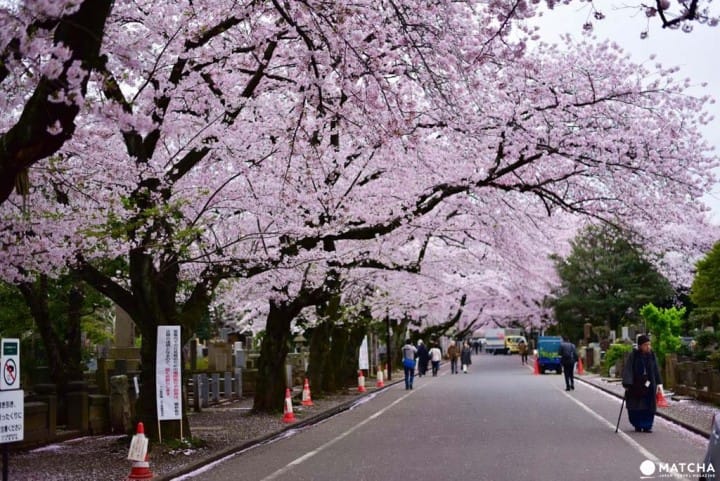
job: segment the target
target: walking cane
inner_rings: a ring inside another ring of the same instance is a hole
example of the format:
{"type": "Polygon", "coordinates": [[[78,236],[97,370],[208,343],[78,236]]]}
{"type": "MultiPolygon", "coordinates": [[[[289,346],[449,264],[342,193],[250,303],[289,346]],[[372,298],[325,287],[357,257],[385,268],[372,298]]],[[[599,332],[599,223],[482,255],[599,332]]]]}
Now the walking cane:
{"type": "Polygon", "coordinates": [[[627,390],[625,390],[621,405],[621,408],[619,413],[615,431],[616,434],[618,431],[619,425],[623,410],[626,398],[627,392],[627,390]]]}

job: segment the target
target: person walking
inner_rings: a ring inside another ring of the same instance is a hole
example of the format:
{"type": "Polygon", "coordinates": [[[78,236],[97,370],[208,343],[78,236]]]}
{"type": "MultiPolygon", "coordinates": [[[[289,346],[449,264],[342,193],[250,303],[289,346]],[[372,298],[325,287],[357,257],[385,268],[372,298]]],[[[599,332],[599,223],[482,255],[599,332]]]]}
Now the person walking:
{"type": "Polygon", "coordinates": [[[471,358],[472,354],[472,350],[469,343],[465,341],[462,348],[460,355],[463,373],[467,373],[469,367],[472,363],[471,358]]]}
{"type": "Polygon", "coordinates": [[[440,349],[437,344],[438,343],[433,343],[433,347],[429,350],[430,359],[432,367],[432,375],[433,377],[437,376],[441,359],[442,357],[442,353],[440,349]]]}
{"type": "Polygon", "coordinates": [[[424,344],[422,340],[418,340],[417,353],[417,366],[418,376],[421,377],[426,374],[429,361],[429,352],[426,345],[424,344]]]}
{"type": "Polygon", "coordinates": [[[404,370],[405,390],[409,390],[413,388],[413,384],[415,372],[415,360],[417,352],[417,348],[412,344],[410,339],[406,339],[405,343],[402,347],[402,362],[404,370]]]}
{"type": "Polygon", "coordinates": [[[458,374],[458,361],[460,357],[460,350],[457,345],[455,341],[451,341],[447,351],[448,357],[450,361],[451,374],[458,374]]]}
{"type": "Polygon", "coordinates": [[[520,340],[518,344],[518,351],[521,357],[521,364],[524,365],[528,363],[528,346],[523,339],[520,339],[520,340]]]}
{"type": "Polygon", "coordinates": [[[626,390],[625,395],[629,421],[634,427],[636,432],[652,432],[654,418],[657,408],[656,393],[662,391],[662,381],[655,353],[651,349],[651,343],[648,335],[639,335],[636,348],[630,353],[623,368],[622,383],[626,390]]]}
{"type": "Polygon", "coordinates": [[[577,359],[577,354],[575,346],[569,341],[567,336],[563,336],[558,352],[560,359],[564,375],[566,386],[566,391],[574,390],[574,366],[577,359]]]}

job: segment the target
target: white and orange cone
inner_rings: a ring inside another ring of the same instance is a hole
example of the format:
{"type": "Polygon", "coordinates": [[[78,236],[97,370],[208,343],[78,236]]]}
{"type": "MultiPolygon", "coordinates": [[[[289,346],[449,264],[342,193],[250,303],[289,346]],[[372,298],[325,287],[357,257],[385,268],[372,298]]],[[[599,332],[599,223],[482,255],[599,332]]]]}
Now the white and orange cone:
{"type": "MultiPolygon", "coordinates": [[[[136,459],[133,462],[130,473],[126,479],[127,481],[152,479],[154,476],[150,469],[147,454],[147,442],[144,435],[144,426],[142,422],[139,422],[137,426],[135,438],[141,438],[139,444],[139,449],[145,450],[144,461],[140,461],[136,459]]],[[[142,459],[141,455],[140,459],[142,459]]]]}
{"type": "Polygon", "coordinates": [[[578,375],[584,375],[584,369],[582,359],[581,357],[578,357],[577,366],[577,371],[578,375]]]}
{"type": "Polygon", "coordinates": [[[293,410],[292,403],[291,392],[289,388],[286,388],[285,402],[284,407],[284,413],[282,421],[286,423],[290,423],[296,421],[293,410]]]}
{"type": "Polygon", "coordinates": [[[365,379],[364,374],[362,370],[359,370],[358,375],[358,392],[366,392],[365,383],[365,379]]]}
{"type": "Polygon", "coordinates": [[[304,383],[302,394],[302,399],[301,404],[304,406],[313,406],[313,402],[312,402],[310,389],[309,382],[308,378],[305,378],[304,383]]]}
{"type": "Polygon", "coordinates": [[[380,369],[377,371],[376,378],[377,376],[376,384],[376,388],[383,388],[384,386],[384,380],[383,371],[384,370],[380,369]]]}
{"type": "Polygon", "coordinates": [[[659,385],[656,394],[656,401],[657,407],[667,408],[669,405],[664,395],[664,391],[662,385],[659,385]]]}
{"type": "Polygon", "coordinates": [[[149,467],[149,463],[146,456],[146,461],[133,461],[133,464],[131,468],[131,471],[127,478],[127,481],[140,480],[145,480],[152,479],[154,476],[149,467]]]}

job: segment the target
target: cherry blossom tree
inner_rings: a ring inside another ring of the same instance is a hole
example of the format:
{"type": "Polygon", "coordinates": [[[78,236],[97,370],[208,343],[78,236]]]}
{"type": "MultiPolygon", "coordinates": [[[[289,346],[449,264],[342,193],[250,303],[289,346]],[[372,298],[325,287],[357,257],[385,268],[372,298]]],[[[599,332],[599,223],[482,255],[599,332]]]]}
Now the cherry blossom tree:
{"type": "Polygon", "coordinates": [[[112,0],[86,1],[58,1],[17,2],[6,6],[0,4],[0,84],[3,94],[0,98],[0,111],[5,112],[0,122],[0,202],[5,201],[15,187],[22,195],[29,192],[28,170],[33,164],[54,154],[73,136],[75,128],[74,122],[84,98],[91,69],[102,62],[99,52],[103,39],[105,23],[113,4],[112,0]]]}
{"type": "MultiPolygon", "coordinates": [[[[278,373],[293,318],[305,308],[323,302],[360,269],[394,274],[418,259],[427,239],[433,239],[432,276],[418,264],[413,269],[456,288],[435,289],[434,303],[417,302],[419,290],[399,285],[391,274],[382,288],[409,306],[417,305],[443,319],[467,292],[465,313],[470,321],[481,312],[509,313],[520,306],[528,317],[543,283],[525,274],[543,232],[551,246],[560,212],[612,222],[622,219],[650,237],[649,227],[661,222],[682,223],[703,213],[699,199],[709,188],[715,159],[695,127],[707,120],[702,111],[706,99],[690,98],[672,70],[631,65],[617,46],[578,44],[563,52],[547,45],[526,52],[527,38],[510,39],[510,18],[532,15],[532,8],[521,2],[401,2],[255,2],[199,8],[192,1],[115,3],[106,23],[101,65],[93,68],[73,134],[53,156],[33,166],[31,195],[2,204],[2,277],[10,282],[71,268],[130,314],[142,334],[143,373],[139,412],[152,436],[156,424],[153,365],[157,325],[180,324],[186,341],[211,302],[218,285],[231,279],[265,294],[267,305],[263,357],[269,364],[268,373],[278,373]],[[99,259],[122,258],[128,269],[109,272],[99,259]],[[443,256],[451,251],[457,260],[443,265],[443,256]]],[[[265,389],[268,409],[280,404],[276,382],[265,389]]],[[[14,108],[4,126],[17,121],[14,108]]],[[[21,90],[12,99],[22,106],[21,90]]]]}

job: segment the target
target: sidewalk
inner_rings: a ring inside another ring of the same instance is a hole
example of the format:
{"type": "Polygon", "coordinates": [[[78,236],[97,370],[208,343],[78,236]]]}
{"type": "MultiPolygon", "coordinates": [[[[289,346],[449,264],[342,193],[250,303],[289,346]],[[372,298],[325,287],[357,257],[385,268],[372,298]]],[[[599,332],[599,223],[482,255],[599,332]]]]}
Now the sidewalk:
{"type": "MultiPolygon", "coordinates": [[[[711,434],[711,425],[713,414],[720,411],[720,407],[700,402],[686,396],[675,396],[670,390],[665,390],[665,396],[668,402],[669,406],[665,408],[658,408],[656,415],[682,426],[691,431],[709,438],[711,434]]],[[[619,379],[611,378],[605,378],[593,373],[587,373],[583,375],[576,375],[574,379],[584,382],[615,396],[622,400],[624,393],[624,389],[619,379]]]]}
{"type": "MultiPolygon", "coordinates": [[[[299,406],[301,388],[294,389],[293,409],[296,419],[295,423],[283,423],[281,414],[260,414],[251,412],[253,400],[249,398],[221,404],[203,409],[201,413],[187,412],[193,437],[202,439],[204,445],[193,447],[172,447],[156,444],[150,446],[149,459],[150,469],[154,475],[153,481],[168,481],[195,470],[211,462],[266,442],[291,430],[299,430],[350,408],[361,399],[385,388],[377,389],[374,382],[366,380],[367,393],[360,393],[357,389],[349,388],[346,393],[329,395],[319,399],[313,398],[313,406],[299,406]]],[[[27,451],[12,451],[9,458],[9,479],[13,481],[89,481],[127,479],[132,463],[127,460],[129,438],[124,435],[107,435],[103,436],[88,436],[55,443],[27,451]]],[[[402,372],[393,373],[393,380],[385,383],[386,387],[402,380],[402,372]]]]}

